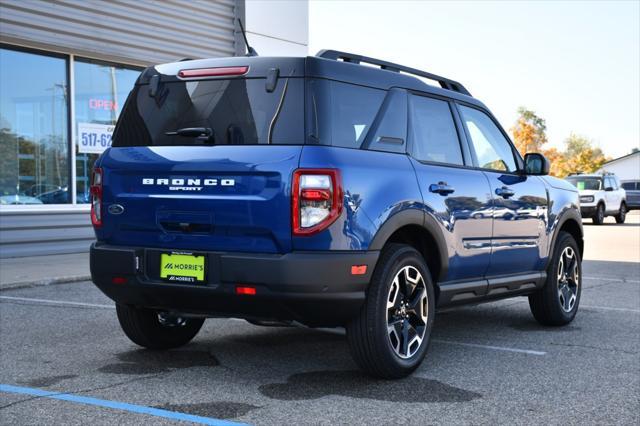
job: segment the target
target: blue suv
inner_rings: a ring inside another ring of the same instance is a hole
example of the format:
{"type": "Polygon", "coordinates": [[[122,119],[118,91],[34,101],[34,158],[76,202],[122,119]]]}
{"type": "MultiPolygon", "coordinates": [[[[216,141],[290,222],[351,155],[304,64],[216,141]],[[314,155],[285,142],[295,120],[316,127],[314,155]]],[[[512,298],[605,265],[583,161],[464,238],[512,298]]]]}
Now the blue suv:
{"type": "Polygon", "coordinates": [[[527,295],[535,319],[548,326],[567,325],[575,316],[580,302],[583,237],[577,189],[565,181],[547,176],[550,164],[541,154],[531,153],[522,158],[489,110],[458,82],[426,72],[367,57],[336,51],[324,51],[307,58],[241,57],[182,61],[151,67],[142,72],[128,98],[114,132],[113,145],[99,159],[93,172],[91,217],[97,239],[90,249],[92,281],[116,303],[118,320],[127,336],[136,344],[153,349],[175,348],[191,341],[207,317],[238,317],[256,324],[302,324],[313,327],[346,327],[351,352],[358,365],[374,377],[403,378],[417,368],[425,356],[437,308],[527,295]]]}

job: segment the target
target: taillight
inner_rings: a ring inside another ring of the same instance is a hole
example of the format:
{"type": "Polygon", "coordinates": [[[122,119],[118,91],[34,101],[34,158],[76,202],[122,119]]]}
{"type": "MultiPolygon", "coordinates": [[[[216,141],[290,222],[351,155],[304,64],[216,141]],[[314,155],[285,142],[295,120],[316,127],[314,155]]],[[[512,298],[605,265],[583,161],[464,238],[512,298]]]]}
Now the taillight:
{"type": "Polygon", "coordinates": [[[342,189],[339,171],[335,169],[299,169],[294,172],[292,190],[292,218],[294,235],[310,235],[324,230],[335,221],[342,211],[342,189]]]}
{"type": "Polygon", "coordinates": [[[243,75],[247,73],[249,68],[248,66],[235,66],[233,67],[224,67],[206,68],[192,69],[180,70],[178,73],[178,77],[186,79],[191,78],[216,77],[235,76],[243,75]]]}
{"type": "Polygon", "coordinates": [[[102,188],[103,176],[103,172],[101,168],[94,168],[92,176],[92,181],[90,189],[91,199],[91,220],[94,227],[100,227],[102,224],[102,195],[103,193],[102,188]]]}

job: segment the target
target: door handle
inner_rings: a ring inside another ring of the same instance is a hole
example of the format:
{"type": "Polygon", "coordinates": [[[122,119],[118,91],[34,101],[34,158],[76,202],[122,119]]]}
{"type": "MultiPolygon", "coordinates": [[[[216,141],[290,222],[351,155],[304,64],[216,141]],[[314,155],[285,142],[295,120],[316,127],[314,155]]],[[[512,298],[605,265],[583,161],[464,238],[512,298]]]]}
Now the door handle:
{"type": "Polygon", "coordinates": [[[429,187],[429,191],[433,193],[437,193],[443,196],[449,195],[450,194],[454,192],[456,190],[451,186],[450,186],[445,182],[440,181],[436,184],[431,184],[429,187]]]}
{"type": "Polygon", "coordinates": [[[514,195],[515,193],[514,191],[509,188],[505,186],[502,187],[495,190],[496,195],[500,196],[506,199],[514,195]]]}

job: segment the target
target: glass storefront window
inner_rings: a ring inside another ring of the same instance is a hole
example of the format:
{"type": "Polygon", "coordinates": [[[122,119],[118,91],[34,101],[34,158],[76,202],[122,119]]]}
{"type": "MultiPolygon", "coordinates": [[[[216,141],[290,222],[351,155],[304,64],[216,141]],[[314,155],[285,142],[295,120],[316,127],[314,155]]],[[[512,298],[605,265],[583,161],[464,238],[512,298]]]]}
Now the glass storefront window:
{"type": "Polygon", "coordinates": [[[76,59],[74,63],[75,102],[76,150],[76,189],[77,203],[89,203],[89,189],[91,173],[94,164],[100,153],[109,146],[113,129],[128,94],[132,89],[140,71],[94,61],[76,59]]]}
{"type": "Polygon", "coordinates": [[[68,112],[67,60],[61,58],[21,51],[0,48],[0,205],[19,204],[61,204],[70,202],[68,112]]]}

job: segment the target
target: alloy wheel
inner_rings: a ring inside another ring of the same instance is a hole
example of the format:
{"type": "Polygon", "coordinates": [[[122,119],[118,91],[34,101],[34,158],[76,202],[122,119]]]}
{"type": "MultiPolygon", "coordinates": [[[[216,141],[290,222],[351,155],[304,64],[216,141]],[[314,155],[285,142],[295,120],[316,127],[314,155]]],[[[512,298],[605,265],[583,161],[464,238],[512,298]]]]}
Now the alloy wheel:
{"type": "Polygon", "coordinates": [[[565,247],[561,254],[558,266],[557,278],[558,294],[561,307],[565,313],[571,312],[575,305],[577,300],[579,281],[579,268],[577,256],[572,247],[565,247]]]}
{"type": "Polygon", "coordinates": [[[386,309],[387,313],[387,329],[389,341],[396,355],[404,359],[408,359],[415,355],[422,345],[427,327],[428,313],[428,296],[424,278],[417,268],[410,266],[404,266],[395,276],[389,290],[386,309]]]}

